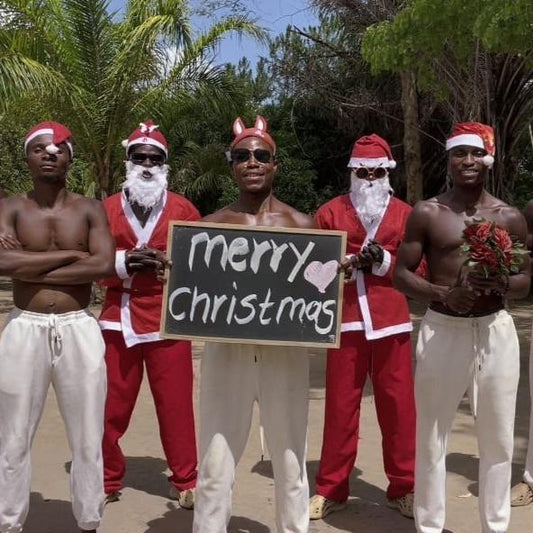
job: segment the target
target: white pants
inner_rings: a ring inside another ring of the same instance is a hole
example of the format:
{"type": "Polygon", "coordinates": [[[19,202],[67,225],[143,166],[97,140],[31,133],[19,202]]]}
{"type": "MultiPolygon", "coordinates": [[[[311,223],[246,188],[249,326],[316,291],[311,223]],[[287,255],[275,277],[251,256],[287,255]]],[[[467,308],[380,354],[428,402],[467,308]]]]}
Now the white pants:
{"type": "Polygon", "coordinates": [[[533,330],[532,330],[529,360],[529,381],[531,402],[530,411],[529,436],[528,446],[526,458],[525,469],[523,477],[523,481],[529,485],[533,490],[533,330]]]}
{"type": "Polygon", "coordinates": [[[250,428],[254,401],[258,401],[261,420],[273,466],[276,504],[276,522],[278,531],[284,533],[307,533],[309,525],[308,503],[309,491],[305,461],[308,406],[309,366],[307,349],[299,347],[262,346],[238,344],[206,343],[202,364],[200,391],[200,464],[196,495],[193,531],[197,533],[225,533],[230,519],[232,494],[236,466],[245,448],[250,428]]]}
{"type": "Polygon", "coordinates": [[[41,417],[50,383],[54,386],[60,411],[64,421],[72,454],[71,489],[73,512],[80,529],[91,530],[98,527],[102,515],[104,498],[103,481],[102,443],[106,381],[103,339],[96,319],[86,310],[55,315],[35,313],[14,309],[9,316],[0,340],[0,532],[5,533],[21,532],[28,512],[31,475],[30,450],[37,426],[41,417]]]}
{"type": "Polygon", "coordinates": [[[511,316],[504,310],[487,316],[475,318],[452,317],[428,310],[421,324],[417,348],[417,363],[415,377],[415,390],[417,414],[416,464],[415,471],[415,520],[417,531],[423,533],[441,533],[445,520],[445,484],[446,470],[445,461],[447,440],[458,405],[467,389],[477,402],[476,424],[480,459],[479,466],[479,509],[483,533],[507,532],[510,516],[510,488],[516,396],[519,376],[519,348],[517,335],[511,316]]]}

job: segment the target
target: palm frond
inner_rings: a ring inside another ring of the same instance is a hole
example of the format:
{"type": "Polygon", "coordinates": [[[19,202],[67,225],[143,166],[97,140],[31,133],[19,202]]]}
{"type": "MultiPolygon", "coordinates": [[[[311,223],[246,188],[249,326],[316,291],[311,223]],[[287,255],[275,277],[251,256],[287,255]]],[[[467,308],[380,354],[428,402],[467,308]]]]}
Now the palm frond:
{"type": "Polygon", "coordinates": [[[65,11],[65,25],[69,31],[70,41],[68,47],[72,55],[71,61],[75,77],[74,83],[98,95],[102,93],[108,77],[108,72],[117,48],[112,29],[112,21],[108,12],[109,0],[69,0],[68,7],[65,11]]]}
{"type": "Polygon", "coordinates": [[[0,105],[5,105],[10,100],[27,94],[30,92],[42,94],[57,95],[58,91],[66,93],[70,88],[70,84],[61,74],[39,62],[15,52],[5,52],[0,52],[0,105]]]}

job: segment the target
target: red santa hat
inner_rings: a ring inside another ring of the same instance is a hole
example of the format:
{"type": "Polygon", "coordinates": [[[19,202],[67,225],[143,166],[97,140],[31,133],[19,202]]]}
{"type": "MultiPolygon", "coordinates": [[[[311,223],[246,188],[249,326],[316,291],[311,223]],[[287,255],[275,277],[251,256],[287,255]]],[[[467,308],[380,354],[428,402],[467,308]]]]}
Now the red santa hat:
{"type": "Polygon", "coordinates": [[[393,169],[396,167],[396,161],[393,159],[391,149],[387,141],[375,134],[372,134],[367,136],[363,136],[354,143],[348,165],[348,168],[366,167],[371,168],[381,167],[393,169]]]}
{"type": "Polygon", "coordinates": [[[487,167],[491,168],[494,162],[495,148],[495,140],[494,131],[491,126],[476,122],[464,122],[455,125],[451,134],[446,143],[446,151],[450,150],[455,147],[460,146],[467,146],[476,147],[484,150],[488,153],[483,157],[483,162],[487,167]]]}
{"type": "Polygon", "coordinates": [[[154,124],[152,120],[147,120],[146,122],[140,123],[138,128],[134,130],[128,139],[121,141],[126,150],[127,155],[132,147],[138,144],[145,144],[154,146],[160,149],[168,156],[168,146],[167,141],[163,134],[158,130],[159,126],[154,124]]]}
{"type": "Polygon", "coordinates": [[[261,139],[271,146],[274,155],[276,151],[276,145],[273,139],[267,131],[268,127],[267,121],[262,117],[257,115],[254,127],[250,128],[246,128],[241,118],[239,117],[234,121],[233,130],[235,137],[229,148],[231,149],[237,144],[246,138],[251,137],[257,137],[261,139]]]}
{"type": "Polygon", "coordinates": [[[27,147],[32,140],[38,136],[46,134],[52,135],[52,143],[46,146],[46,151],[49,153],[54,154],[59,151],[58,145],[62,143],[66,144],[69,150],[72,159],[73,156],[72,135],[70,130],[65,126],[59,123],[51,121],[46,121],[38,124],[30,129],[26,136],[24,144],[24,151],[27,155],[27,147]]]}

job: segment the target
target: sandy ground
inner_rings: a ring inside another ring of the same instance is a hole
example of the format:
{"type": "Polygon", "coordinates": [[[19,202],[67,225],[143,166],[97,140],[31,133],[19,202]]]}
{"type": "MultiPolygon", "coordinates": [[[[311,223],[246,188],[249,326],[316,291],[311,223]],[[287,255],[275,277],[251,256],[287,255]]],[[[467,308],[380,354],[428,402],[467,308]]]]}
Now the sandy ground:
{"type": "MultiPolygon", "coordinates": [[[[120,501],[107,506],[99,533],[187,533],[191,531],[192,512],[180,509],[177,504],[167,498],[166,465],[159,440],[154,408],[148,387],[144,383],[129,430],[121,443],[129,461],[124,490],[120,501]]],[[[369,387],[365,392],[362,408],[359,456],[351,478],[351,495],[346,510],[310,524],[310,532],[406,533],[414,531],[414,524],[386,506],[385,488],[387,483],[382,469],[381,440],[374,409],[372,391],[369,387]]],[[[52,390],[33,447],[33,474],[30,511],[25,530],[30,533],[73,533],[78,531],[70,510],[68,473],[70,456],[65,434],[52,390]]],[[[457,414],[448,448],[447,533],[472,533],[480,531],[477,509],[477,479],[478,460],[475,430],[468,403],[464,400],[457,414]]],[[[238,469],[233,501],[233,515],[228,530],[233,533],[266,533],[275,531],[272,467],[267,456],[262,463],[256,411],[248,444],[238,469]]],[[[516,424],[513,482],[520,478],[527,444],[529,405],[527,369],[532,300],[528,300],[512,307],[521,342],[521,373],[516,424]]],[[[308,469],[312,494],[320,453],[324,408],[325,352],[315,350],[311,355],[308,469]]],[[[532,506],[513,510],[510,531],[514,533],[533,531],[533,510],[532,506]]],[[[0,325],[11,307],[8,282],[0,279],[0,325]]],[[[198,379],[201,348],[200,344],[194,346],[195,379],[198,379]]],[[[417,325],[423,309],[413,307],[413,317],[417,325]]]]}

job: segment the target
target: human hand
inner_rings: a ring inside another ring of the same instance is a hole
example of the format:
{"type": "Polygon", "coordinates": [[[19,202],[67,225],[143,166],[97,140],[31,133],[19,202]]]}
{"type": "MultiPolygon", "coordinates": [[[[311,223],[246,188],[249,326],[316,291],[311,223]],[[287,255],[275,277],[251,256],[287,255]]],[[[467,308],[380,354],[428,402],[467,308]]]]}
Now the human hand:
{"type": "Polygon", "coordinates": [[[384,257],[384,250],[382,246],[376,241],[370,240],[361,253],[369,254],[371,258],[373,263],[382,264],[384,257]]]}
{"type": "Polygon", "coordinates": [[[383,247],[378,243],[376,241],[370,240],[366,246],[361,251],[358,255],[352,258],[353,267],[361,270],[366,273],[370,273],[372,269],[373,264],[379,264],[383,263],[384,253],[383,247]]]}
{"type": "Polygon", "coordinates": [[[340,263],[338,267],[338,272],[344,271],[344,285],[350,285],[355,283],[353,275],[356,268],[353,261],[354,255],[347,255],[345,260],[340,263]]]}
{"type": "Polygon", "coordinates": [[[508,288],[508,278],[499,275],[486,277],[481,272],[472,271],[467,274],[465,281],[466,286],[470,287],[478,296],[485,295],[489,295],[492,293],[504,295],[508,288]]]}
{"type": "Polygon", "coordinates": [[[1,234],[0,237],[0,248],[13,250],[14,249],[22,249],[22,245],[13,235],[9,234],[1,234]]]}
{"type": "Polygon", "coordinates": [[[140,248],[137,248],[126,252],[126,267],[129,273],[144,272],[149,272],[154,273],[159,281],[163,281],[165,276],[165,269],[171,267],[171,262],[167,257],[165,253],[160,250],[149,248],[144,245],[140,248]]]}
{"type": "Polygon", "coordinates": [[[88,258],[90,257],[90,253],[86,251],[81,251],[75,250],[74,249],[73,254],[75,261],[83,260],[88,258]]]}
{"type": "Polygon", "coordinates": [[[476,292],[469,287],[455,286],[450,288],[444,299],[444,305],[456,313],[461,314],[467,314],[473,307],[477,298],[476,292]]]}

